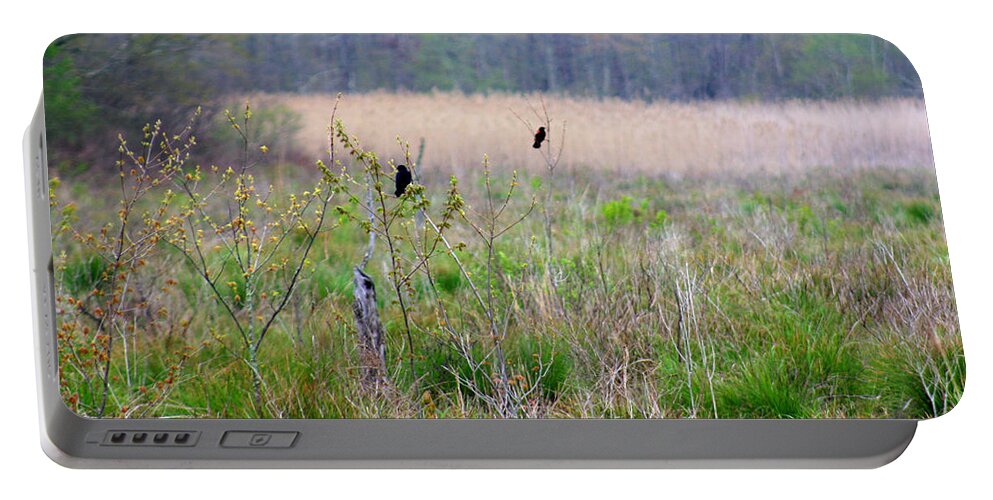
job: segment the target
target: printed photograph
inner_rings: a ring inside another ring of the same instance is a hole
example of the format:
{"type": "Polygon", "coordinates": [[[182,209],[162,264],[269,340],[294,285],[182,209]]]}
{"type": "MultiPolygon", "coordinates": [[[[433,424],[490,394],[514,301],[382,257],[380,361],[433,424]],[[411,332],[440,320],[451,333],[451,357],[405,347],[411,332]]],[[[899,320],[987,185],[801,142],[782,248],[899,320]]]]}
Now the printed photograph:
{"type": "Polygon", "coordinates": [[[891,43],[871,35],[587,35],[553,34],[475,35],[70,35],[52,42],[43,59],[60,391],[71,411],[91,418],[595,418],[602,419],[855,418],[932,418],[948,412],[962,396],[966,371],[921,80],[910,61],[891,43]]]}

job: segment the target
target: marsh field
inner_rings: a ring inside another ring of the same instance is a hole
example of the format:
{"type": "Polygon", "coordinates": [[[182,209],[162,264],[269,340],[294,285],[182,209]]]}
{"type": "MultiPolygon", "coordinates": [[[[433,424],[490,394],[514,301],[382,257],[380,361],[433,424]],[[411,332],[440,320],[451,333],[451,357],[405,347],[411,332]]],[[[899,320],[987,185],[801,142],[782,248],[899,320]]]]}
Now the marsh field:
{"type": "Polygon", "coordinates": [[[168,128],[153,122],[103,146],[118,158],[99,174],[64,161],[51,167],[60,371],[64,400],[78,414],[103,417],[272,418],[920,418],[944,414],[962,395],[965,367],[923,100],[917,99],[674,102],[576,98],[551,95],[369,92],[337,97],[329,94],[256,94],[225,97],[230,114],[168,128]],[[412,167],[415,182],[398,198],[392,179],[400,163],[412,167]],[[533,129],[547,124],[549,137],[539,150],[531,147],[533,129]]]}

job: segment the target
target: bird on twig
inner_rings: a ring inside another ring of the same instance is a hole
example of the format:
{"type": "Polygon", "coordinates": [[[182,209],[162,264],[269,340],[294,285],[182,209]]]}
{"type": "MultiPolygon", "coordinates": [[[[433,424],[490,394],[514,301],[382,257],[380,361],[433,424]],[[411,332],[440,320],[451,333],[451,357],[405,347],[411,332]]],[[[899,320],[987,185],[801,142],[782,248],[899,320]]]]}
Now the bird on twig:
{"type": "Polygon", "coordinates": [[[546,136],[546,131],[544,126],[538,128],[537,132],[535,133],[534,138],[533,148],[538,150],[541,146],[541,143],[545,140],[546,136]]]}
{"type": "Polygon", "coordinates": [[[395,194],[398,198],[402,196],[407,188],[412,182],[412,175],[409,169],[404,165],[398,165],[395,177],[395,183],[396,187],[395,194]]]}

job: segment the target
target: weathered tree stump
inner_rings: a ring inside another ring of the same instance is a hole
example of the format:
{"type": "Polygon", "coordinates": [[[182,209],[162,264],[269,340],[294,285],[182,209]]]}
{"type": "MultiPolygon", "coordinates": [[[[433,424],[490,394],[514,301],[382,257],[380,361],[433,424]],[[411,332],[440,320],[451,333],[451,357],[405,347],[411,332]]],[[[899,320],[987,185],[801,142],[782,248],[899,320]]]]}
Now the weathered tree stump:
{"type": "Polygon", "coordinates": [[[385,335],[376,304],[376,298],[375,285],[371,277],[364,273],[359,267],[355,267],[353,273],[354,296],[353,309],[360,345],[362,369],[362,383],[371,388],[381,388],[386,382],[386,362],[385,335]]]}

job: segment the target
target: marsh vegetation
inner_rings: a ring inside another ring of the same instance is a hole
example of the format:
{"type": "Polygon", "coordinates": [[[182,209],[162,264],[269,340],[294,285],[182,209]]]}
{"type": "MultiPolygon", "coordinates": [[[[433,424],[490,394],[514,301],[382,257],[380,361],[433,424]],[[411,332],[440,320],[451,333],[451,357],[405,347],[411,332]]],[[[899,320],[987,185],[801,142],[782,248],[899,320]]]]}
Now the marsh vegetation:
{"type": "Polygon", "coordinates": [[[334,96],[256,95],[227,114],[169,126],[154,122],[101,147],[120,149],[111,175],[80,174],[69,161],[53,167],[52,197],[62,391],[68,406],[82,415],[107,417],[306,418],[410,417],[429,418],[542,417],[668,418],[857,417],[916,418],[943,414],[961,397],[965,373],[941,210],[920,100],[676,103],[497,95],[381,94],[345,96],[334,113],[334,96]],[[374,308],[383,335],[374,353],[356,327],[357,270],[374,284],[374,308]],[[391,179],[401,163],[414,171],[414,183],[398,198],[391,179]],[[549,140],[541,150],[532,149],[529,129],[549,124],[549,140]]]}

